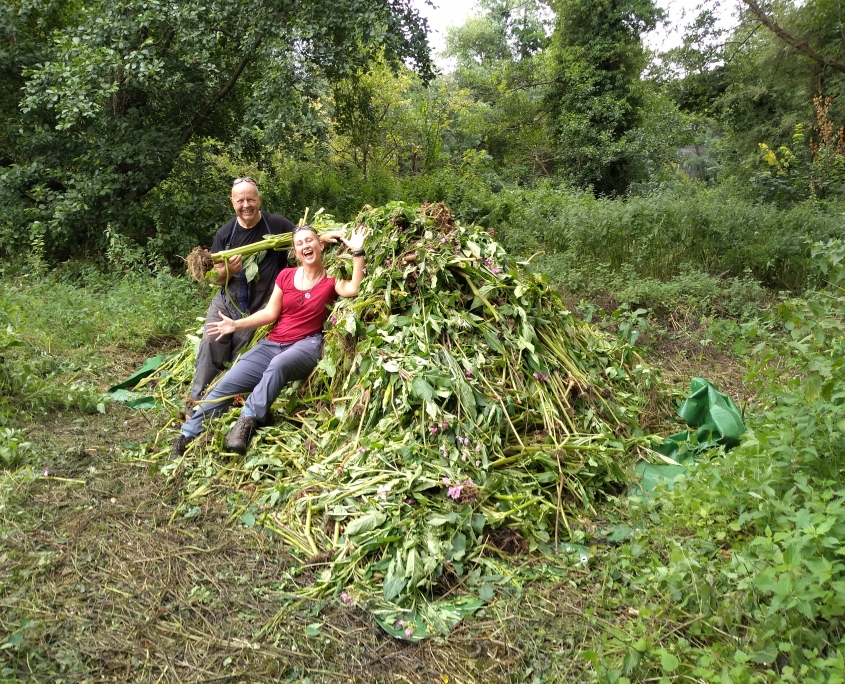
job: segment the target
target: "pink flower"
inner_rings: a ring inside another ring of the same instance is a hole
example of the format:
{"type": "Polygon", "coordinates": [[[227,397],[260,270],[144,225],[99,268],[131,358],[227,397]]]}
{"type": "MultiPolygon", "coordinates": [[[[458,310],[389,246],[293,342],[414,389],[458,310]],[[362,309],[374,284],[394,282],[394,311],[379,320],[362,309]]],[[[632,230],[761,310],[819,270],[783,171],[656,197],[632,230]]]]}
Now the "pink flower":
{"type": "Polygon", "coordinates": [[[438,427],[435,425],[434,425],[429,428],[429,430],[431,435],[436,435],[438,432],[438,427]]]}
{"type": "Polygon", "coordinates": [[[482,466],[481,465],[481,461],[480,460],[476,460],[475,462],[475,466],[478,467],[482,466]]]}
{"type": "Polygon", "coordinates": [[[331,324],[333,325],[337,324],[338,319],[335,316],[331,316],[330,319],[331,324]]]}
{"type": "Polygon", "coordinates": [[[493,260],[490,258],[486,258],[483,263],[488,266],[492,266],[493,264],[493,260]]]}
{"type": "Polygon", "coordinates": [[[502,272],[502,269],[494,266],[490,269],[493,274],[496,275],[502,272]]]}
{"type": "Polygon", "coordinates": [[[460,499],[464,485],[459,483],[450,487],[447,492],[447,495],[457,501],[460,499]]]}
{"type": "Polygon", "coordinates": [[[392,260],[388,259],[385,262],[385,266],[386,268],[390,268],[392,264],[392,260]]]}
{"type": "Polygon", "coordinates": [[[51,471],[49,467],[45,467],[43,473],[44,478],[49,476],[51,471]]]}
{"type": "Polygon", "coordinates": [[[447,485],[451,484],[451,482],[448,477],[443,477],[441,481],[442,483],[447,485]]]}
{"type": "Polygon", "coordinates": [[[532,375],[540,382],[546,382],[548,379],[548,375],[536,372],[532,375]]]}
{"type": "Polygon", "coordinates": [[[465,376],[468,378],[472,377],[472,371],[468,369],[466,369],[465,372],[465,376]]]}
{"type": "Polygon", "coordinates": [[[405,633],[406,638],[410,639],[413,635],[413,630],[409,628],[406,628],[405,633]]]}
{"type": "Polygon", "coordinates": [[[349,605],[353,603],[354,603],[354,598],[345,591],[343,591],[340,595],[340,599],[344,604],[349,605]]]}
{"type": "Polygon", "coordinates": [[[441,236],[440,241],[441,244],[447,242],[447,238],[446,237],[442,237],[441,236]]]}
{"type": "Polygon", "coordinates": [[[467,461],[467,456],[465,455],[464,454],[461,458],[462,461],[465,462],[467,461]]]}

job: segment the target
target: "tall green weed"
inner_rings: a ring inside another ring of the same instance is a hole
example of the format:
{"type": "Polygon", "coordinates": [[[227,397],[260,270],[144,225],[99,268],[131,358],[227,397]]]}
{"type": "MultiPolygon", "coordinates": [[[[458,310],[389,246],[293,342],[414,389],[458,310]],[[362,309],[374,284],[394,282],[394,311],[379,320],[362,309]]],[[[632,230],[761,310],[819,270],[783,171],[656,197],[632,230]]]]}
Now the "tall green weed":
{"type": "Polygon", "coordinates": [[[510,211],[499,229],[505,246],[519,253],[530,253],[541,250],[560,256],[557,268],[587,274],[601,264],[614,272],[628,265],[641,276],[664,280],[692,269],[716,275],[741,276],[746,273],[774,289],[802,289],[813,271],[809,246],[815,241],[831,239],[842,233],[843,221],[840,212],[822,211],[815,201],[802,202],[784,210],[730,196],[718,188],[709,188],[693,183],[684,183],[643,196],[615,199],[597,198],[587,193],[572,193],[549,185],[523,191],[510,204],[510,211]]]}
{"type": "Polygon", "coordinates": [[[633,602],[641,606],[638,619],[628,627],[628,646],[620,650],[609,642],[610,666],[598,668],[607,682],[622,677],[642,681],[657,676],[679,676],[705,682],[831,682],[845,679],[845,490],[845,318],[842,305],[845,295],[845,244],[832,242],[815,245],[811,255],[820,262],[827,284],[803,297],[782,302],[772,321],[782,334],[757,348],[751,374],[763,405],[747,418],[749,431],[735,450],[695,467],[689,477],[677,479],[672,491],[664,491],[639,513],[640,535],[608,558],[608,586],[623,604],[633,602]]]}
{"type": "Polygon", "coordinates": [[[151,341],[179,335],[205,307],[212,291],[195,284],[185,276],[173,276],[164,272],[154,275],[133,272],[114,275],[104,274],[95,268],[76,263],[69,263],[53,273],[36,279],[26,278],[0,280],[0,324],[11,325],[23,339],[57,354],[86,347],[119,347],[133,351],[143,351],[151,341]]]}

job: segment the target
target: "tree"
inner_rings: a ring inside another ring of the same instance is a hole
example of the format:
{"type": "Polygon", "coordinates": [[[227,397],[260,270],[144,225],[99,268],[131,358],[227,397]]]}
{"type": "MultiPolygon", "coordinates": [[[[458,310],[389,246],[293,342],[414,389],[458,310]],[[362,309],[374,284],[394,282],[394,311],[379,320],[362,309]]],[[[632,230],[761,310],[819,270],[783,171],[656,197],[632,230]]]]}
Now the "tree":
{"type": "Polygon", "coordinates": [[[315,135],[320,129],[318,96],[331,83],[364,68],[373,58],[381,57],[389,64],[410,63],[425,79],[432,75],[424,23],[408,0],[209,0],[203,3],[154,0],[14,0],[4,3],[0,20],[4,41],[0,54],[0,67],[21,96],[15,102],[6,92],[2,101],[0,153],[0,204],[3,210],[0,237],[7,252],[27,239],[21,228],[37,220],[47,227],[46,243],[65,253],[100,238],[106,225],[139,239],[150,237],[155,228],[144,208],[143,198],[166,179],[179,155],[195,137],[210,138],[248,150],[277,144],[295,134],[315,135]]]}
{"type": "Polygon", "coordinates": [[[647,62],[641,38],[642,34],[654,29],[662,13],[651,0],[557,0],[553,5],[557,19],[552,40],[553,82],[545,98],[551,117],[550,124],[558,152],[558,168],[578,185],[591,185],[598,194],[613,194],[624,192],[631,180],[638,175],[636,140],[628,136],[642,121],[643,86],[639,77],[647,62]]]}
{"type": "Polygon", "coordinates": [[[536,174],[549,175],[551,152],[544,122],[547,114],[542,104],[548,80],[548,59],[544,50],[548,43],[547,33],[550,28],[545,7],[536,0],[481,0],[483,14],[448,32],[446,55],[456,58],[457,68],[452,78],[454,88],[468,91],[477,102],[475,121],[483,120],[483,125],[474,127],[481,136],[478,146],[483,147],[503,174],[515,178],[525,178],[536,174]]]}

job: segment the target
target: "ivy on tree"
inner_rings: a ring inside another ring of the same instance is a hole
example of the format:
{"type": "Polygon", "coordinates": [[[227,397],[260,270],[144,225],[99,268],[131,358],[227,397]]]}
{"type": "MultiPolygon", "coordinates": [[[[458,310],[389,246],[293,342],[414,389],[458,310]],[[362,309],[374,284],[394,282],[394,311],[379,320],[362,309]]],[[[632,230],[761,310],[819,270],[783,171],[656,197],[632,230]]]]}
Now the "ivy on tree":
{"type": "Polygon", "coordinates": [[[639,77],[647,62],[641,36],[655,27],[663,12],[650,0],[558,0],[553,5],[558,18],[552,39],[553,61],[553,81],[545,97],[558,154],[558,165],[578,185],[592,185],[598,194],[623,193],[636,173],[637,142],[630,134],[643,120],[643,88],[639,77]]]}

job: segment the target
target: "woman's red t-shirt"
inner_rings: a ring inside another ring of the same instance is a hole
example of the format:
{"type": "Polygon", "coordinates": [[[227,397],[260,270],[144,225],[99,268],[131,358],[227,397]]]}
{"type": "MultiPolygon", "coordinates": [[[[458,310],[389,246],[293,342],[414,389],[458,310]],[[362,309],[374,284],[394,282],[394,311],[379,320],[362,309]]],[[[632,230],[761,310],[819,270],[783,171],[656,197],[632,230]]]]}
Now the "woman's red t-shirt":
{"type": "Polygon", "coordinates": [[[298,269],[290,268],[281,271],[274,282],[283,292],[281,316],[267,338],[270,342],[283,343],[291,343],[322,331],[323,325],[330,312],[329,306],[336,301],[335,278],[327,277],[319,282],[309,291],[298,290],[294,285],[294,277],[298,269]]]}

